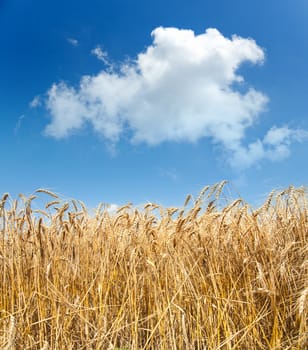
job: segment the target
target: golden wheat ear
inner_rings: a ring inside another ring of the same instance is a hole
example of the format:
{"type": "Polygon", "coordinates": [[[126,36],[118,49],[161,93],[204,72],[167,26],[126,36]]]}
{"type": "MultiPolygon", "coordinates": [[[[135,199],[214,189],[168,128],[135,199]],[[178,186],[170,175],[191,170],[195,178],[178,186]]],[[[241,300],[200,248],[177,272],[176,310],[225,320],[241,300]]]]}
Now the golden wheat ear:
{"type": "Polygon", "coordinates": [[[40,189],[38,189],[33,193],[43,193],[47,194],[52,197],[56,199],[60,198],[59,197],[58,195],[51,191],[46,189],[38,188],[40,189]]]}

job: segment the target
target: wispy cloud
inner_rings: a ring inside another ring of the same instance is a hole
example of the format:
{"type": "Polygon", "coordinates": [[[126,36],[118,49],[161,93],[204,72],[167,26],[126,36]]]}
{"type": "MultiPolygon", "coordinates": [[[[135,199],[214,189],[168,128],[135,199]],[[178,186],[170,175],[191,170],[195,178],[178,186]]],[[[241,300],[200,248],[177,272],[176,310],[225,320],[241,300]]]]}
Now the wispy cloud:
{"type": "Polygon", "coordinates": [[[159,176],[169,179],[173,181],[174,181],[178,180],[178,173],[176,169],[174,168],[170,168],[166,169],[164,168],[160,168],[159,171],[159,176]]]}
{"type": "Polygon", "coordinates": [[[125,62],[116,70],[110,65],[107,54],[98,45],[91,53],[110,67],[93,76],[82,76],[78,89],[63,82],[53,84],[47,94],[46,107],[50,113],[51,121],[45,130],[47,135],[57,138],[66,137],[76,130],[81,128],[87,123],[112,144],[116,143],[124,133],[130,130],[131,142],[153,145],[168,141],[196,142],[202,138],[209,138],[214,143],[220,145],[233,167],[249,167],[263,159],[280,160],[287,156],[292,142],[302,140],[306,134],[301,130],[293,130],[286,127],[280,128],[272,128],[263,138],[245,146],[245,131],[253,125],[267,105],[268,99],[265,94],[251,87],[247,87],[245,92],[244,77],[238,74],[238,69],[244,61],[262,65],[264,58],[264,52],[253,39],[246,39],[235,35],[230,38],[224,37],[217,29],[209,28],[202,34],[197,35],[191,30],[158,27],[152,33],[153,43],[133,61],[125,62]]]}
{"type": "Polygon", "coordinates": [[[22,122],[25,117],[25,115],[23,114],[19,116],[14,129],[14,134],[17,134],[21,126],[22,122]]]}
{"type": "Polygon", "coordinates": [[[41,105],[42,103],[41,98],[38,94],[37,96],[35,96],[31,102],[30,101],[29,105],[31,108],[35,108],[41,105]]]}
{"type": "Polygon", "coordinates": [[[67,38],[68,43],[72,44],[71,45],[76,47],[76,45],[77,47],[79,43],[77,39],[73,38],[67,38]]]}
{"type": "Polygon", "coordinates": [[[91,54],[96,56],[98,60],[102,61],[103,62],[107,65],[109,65],[108,54],[107,52],[102,50],[102,49],[99,45],[95,47],[95,48],[91,50],[91,54]]]}

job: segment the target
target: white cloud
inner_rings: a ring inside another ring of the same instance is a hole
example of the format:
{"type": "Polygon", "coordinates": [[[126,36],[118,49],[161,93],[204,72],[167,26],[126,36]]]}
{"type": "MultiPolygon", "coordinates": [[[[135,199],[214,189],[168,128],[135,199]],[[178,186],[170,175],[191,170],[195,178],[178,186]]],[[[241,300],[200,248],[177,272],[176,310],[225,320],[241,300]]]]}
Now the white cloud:
{"type": "Polygon", "coordinates": [[[79,43],[77,39],[73,38],[67,38],[67,40],[71,45],[76,47],[76,45],[77,47],[79,43]]]}
{"type": "Polygon", "coordinates": [[[31,101],[29,105],[31,108],[35,108],[41,105],[42,101],[41,102],[41,97],[38,95],[34,97],[32,101],[31,101]]]}
{"type": "Polygon", "coordinates": [[[246,168],[258,162],[263,159],[267,159],[273,161],[280,161],[287,158],[290,154],[290,145],[294,142],[301,142],[308,138],[308,132],[300,129],[291,129],[288,127],[278,127],[274,126],[267,132],[262,141],[258,140],[245,147],[239,144],[230,151],[229,163],[233,166],[239,168],[246,168]]]}
{"type": "Polygon", "coordinates": [[[178,180],[178,173],[176,169],[174,168],[170,168],[166,169],[162,168],[159,168],[159,176],[166,178],[170,180],[174,181],[178,180]]]}
{"type": "Polygon", "coordinates": [[[281,144],[285,144],[289,145],[292,141],[296,141],[300,142],[304,140],[308,136],[308,132],[300,129],[291,129],[287,127],[279,127],[273,126],[267,133],[264,138],[264,143],[272,146],[276,146],[281,144]]]}
{"type": "Polygon", "coordinates": [[[301,142],[308,138],[308,132],[304,130],[298,129],[291,129],[288,127],[278,127],[274,126],[268,131],[263,140],[264,145],[266,149],[267,158],[274,161],[278,160],[282,160],[290,155],[290,147],[291,143],[296,142],[301,142]]]}
{"type": "Polygon", "coordinates": [[[22,124],[22,122],[25,117],[25,115],[23,114],[19,116],[14,129],[14,134],[17,134],[22,124]]]}
{"type": "Polygon", "coordinates": [[[52,116],[52,123],[47,126],[45,130],[46,134],[58,138],[68,136],[74,129],[78,129],[82,127],[85,118],[84,115],[88,112],[86,108],[80,100],[74,89],[66,86],[66,85],[62,83],[60,84],[55,84],[49,89],[48,94],[48,99],[46,105],[52,116]]]}
{"type": "Polygon", "coordinates": [[[238,74],[238,69],[243,62],[250,62],[254,64],[262,64],[264,60],[264,53],[254,40],[234,36],[230,39],[225,37],[216,29],[209,29],[204,33],[197,35],[191,30],[158,27],[152,32],[153,44],[137,56],[136,60],[123,63],[117,71],[110,65],[106,53],[98,46],[91,52],[99,59],[109,65],[109,69],[92,76],[83,76],[77,89],[64,83],[55,84],[48,90],[46,105],[52,120],[46,128],[46,134],[58,138],[65,137],[87,124],[93,125],[94,130],[112,143],[117,142],[124,132],[128,131],[132,142],[154,145],[167,141],[196,142],[202,138],[207,137],[226,151],[232,164],[239,164],[243,167],[252,165],[259,160],[266,158],[275,160],[274,156],[269,156],[275,150],[284,157],[291,141],[298,140],[291,129],[288,135],[278,128],[269,132],[263,141],[258,140],[246,147],[243,146],[246,129],[252,125],[266,106],[268,99],[263,93],[252,88],[247,88],[245,92],[240,92],[237,86],[244,83],[244,78],[238,74]]]}
{"type": "Polygon", "coordinates": [[[108,54],[107,52],[103,51],[101,47],[100,46],[96,46],[95,48],[91,50],[91,54],[96,56],[98,60],[102,61],[103,62],[107,65],[109,65],[108,54]]]}

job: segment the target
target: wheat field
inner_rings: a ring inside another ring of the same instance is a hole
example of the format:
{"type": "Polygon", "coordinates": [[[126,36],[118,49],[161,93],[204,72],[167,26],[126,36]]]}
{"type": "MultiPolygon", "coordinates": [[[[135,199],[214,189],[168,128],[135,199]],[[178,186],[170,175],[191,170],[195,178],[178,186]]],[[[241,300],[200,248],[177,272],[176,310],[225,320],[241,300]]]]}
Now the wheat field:
{"type": "Polygon", "coordinates": [[[308,344],[308,227],[307,194],[305,189],[290,187],[283,191],[272,191],[262,206],[254,210],[240,198],[223,204],[225,182],[205,187],[197,198],[188,195],[182,208],[166,208],[150,203],[138,210],[129,204],[112,213],[106,205],[102,205],[92,214],[81,201],[65,201],[55,194],[43,189],[37,190],[32,196],[13,199],[7,194],[3,195],[0,206],[0,349],[11,350],[16,349],[77,349],[133,350],[138,349],[218,349],[279,349],[305,350],[308,344]]]}

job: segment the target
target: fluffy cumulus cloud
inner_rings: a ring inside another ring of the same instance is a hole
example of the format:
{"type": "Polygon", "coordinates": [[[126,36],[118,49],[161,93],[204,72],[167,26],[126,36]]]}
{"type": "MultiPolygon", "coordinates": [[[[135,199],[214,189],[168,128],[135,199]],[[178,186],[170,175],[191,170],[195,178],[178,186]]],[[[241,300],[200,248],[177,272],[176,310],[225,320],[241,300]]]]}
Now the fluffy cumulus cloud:
{"type": "MultiPolygon", "coordinates": [[[[254,40],[233,36],[227,39],[217,29],[207,29],[204,33],[197,35],[191,30],[158,27],[152,33],[153,43],[143,52],[138,54],[136,59],[122,64],[116,69],[109,63],[108,68],[93,76],[83,76],[77,88],[61,83],[54,84],[47,93],[46,106],[50,113],[51,120],[45,131],[47,135],[57,138],[65,137],[89,123],[95,131],[113,144],[117,142],[124,132],[131,135],[131,142],[155,145],[166,141],[189,142],[196,142],[202,138],[210,138],[212,142],[221,146],[227,152],[231,164],[238,164],[245,167],[265,158],[276,160],[287,156],[290,142],[302,138],[296,131],[285,128],[272,128],[265,137],[247,146],[243,146],[246,129],[252,125],[266,106],[267,98],[263,93],[252,88],[245,88],[244,79],[237,71],[243,62],[254,64],[262,64],[264,60],[264,53],[254,40]]],[[[107,62],[107,54],[98,46],[91,52],[100,60],[107,62]]]]}

